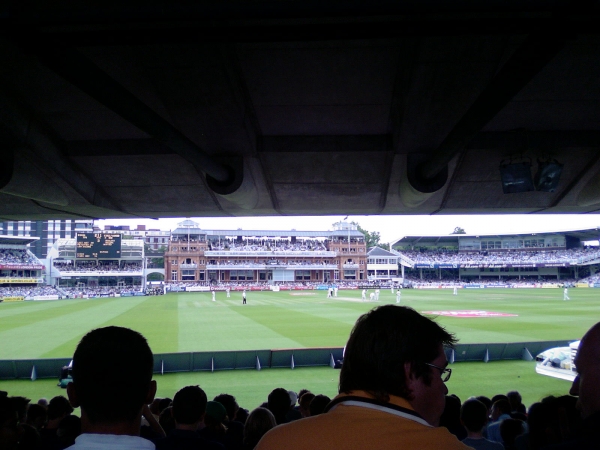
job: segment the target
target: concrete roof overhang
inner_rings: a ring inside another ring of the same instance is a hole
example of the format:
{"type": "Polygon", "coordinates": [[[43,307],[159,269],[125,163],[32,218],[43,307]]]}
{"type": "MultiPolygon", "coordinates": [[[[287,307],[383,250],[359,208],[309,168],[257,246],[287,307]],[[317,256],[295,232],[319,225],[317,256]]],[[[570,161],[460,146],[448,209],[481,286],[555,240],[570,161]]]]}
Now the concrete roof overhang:
{"type": "Polygon", "coordinates": [[[368,214],[587,213],[600,211],[600,10],[597,0],[407,1],[340,2],[331,0],[172,2],[65,1],[35,2],[9,0],[0,7],[0,129],[0,220],[24,219],[368,214]],[[499,167],[506,162],[530,163],[532,175],[553,159],[563,165],[556,190],[503,194],[499,167]]]}

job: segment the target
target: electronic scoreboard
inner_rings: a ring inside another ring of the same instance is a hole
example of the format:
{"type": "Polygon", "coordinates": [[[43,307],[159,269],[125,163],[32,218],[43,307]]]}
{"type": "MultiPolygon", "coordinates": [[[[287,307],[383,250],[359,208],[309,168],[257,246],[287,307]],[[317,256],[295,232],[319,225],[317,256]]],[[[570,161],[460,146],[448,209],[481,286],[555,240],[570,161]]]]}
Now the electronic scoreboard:
{"type": "Polygon", "coordinates": [[[77,233],[76,244],[76,258],[85,259],[112,258],[121,258],[121,242],[122,236],[118,233],[77,233]]]}

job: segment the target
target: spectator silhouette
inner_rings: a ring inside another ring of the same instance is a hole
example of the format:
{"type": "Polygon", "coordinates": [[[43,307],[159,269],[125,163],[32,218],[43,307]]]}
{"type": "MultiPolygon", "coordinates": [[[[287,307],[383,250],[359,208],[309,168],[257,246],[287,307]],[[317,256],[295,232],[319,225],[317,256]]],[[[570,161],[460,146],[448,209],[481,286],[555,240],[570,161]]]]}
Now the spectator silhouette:
{"type": "Polygon", "coordinates": [[[570,390],[570,394],[578,397],[577,406],[583,419],[581,432],[571,442],[560,444],[551,449],[570,450],[580,450],[599,449],[598,431],[600,427],[600,385],[600,322],[598,322],[586,333],[581,341],[574,361],[578,374],[574,381],[570,390]]]}
{"type": "Polygon", "coordinates": [[[503,421],[510,418],[511,407],[509,402],[505,396],[498,396],[500,399],[493,402],[490,415],[491,421],[487,427],[487,438],[493,441],[503,443],[500,431],[500,426],[503,421]]]}
{"type": "Polygon", "coordinates": [[[244,450],[253,450],[265,433],[276,426],[275,418],[269,409],[258,407],[250,413],[246,422],[244,430],[244,450]]]}
{"type": "Polygon", "coordinates": [[[159,418],[159,423],[167,435],[176,428],[176,424],[172,414],[172,407],[170,406],[161,411],[159,418]]]}
{"type": "Polygon", "coordinates": [[[143,406],[152,402],[156,391],[156,382],[152,380],[153,366],[153,356],[145,338],[135,331],[125,328],[112,326],[93,330],[82,338],[75,351],[73,358],[73,381],[66,387],[71,404],[75,407],[81,406],[81,434],[70,449],[75,450],[93,447],[98,448],[115,449],[125,447],[150,450],[155,447],[151,442],[139,437],[143,406]]]}
{"type": "Polygon", "coordinates": [[[236,414],[236,420],[243,424],[245,424],[247,419],[249,415],[249,411],[247,409],[243,408],[239,408],[236,414]]]}
{"type": "Polygon", "coordinates": [[[61,421],[72,413],[73,409],[67,398],[61,395],[53,397],[48,404],[47,414],[48,420],[45,427],[40,430],[40,434],[42,441],[42,448],[46,450],[51,450],[64,448],[60,442],[57,433],[61,421]]]}
{"type": "Polygon", "coordinates": [[[57,434],[59,442],[60,448],[64,449],[71,446],[75,443],[76,438],[81,434],[81,419],[76,416],[71,414],[65,417],[61,420],[57,429],[57,434]]]}
{"type": "Polygon", "coordinates": [[[26,423],[32,426],[39,432],[45,425],[47,421],[48,417],[47,409],[41,405],[35,403],[29,405],[27,409],[26,423]]]}
{"type": "Polygon", "coordinates": [[[290,402],[291,402],[289,394],[287,390],[283,388],[274,388],[268,396],[268,400],[267,402],[268,408],[273,414],[275,418],[278,425],[288,422],[286,415],[287,415],[291,407],[290,402]]]}
{"type": "Polygon", "coordinates": [[[504,444],[505,450],[516,450],[515,439],[519,436],[524,433],[524,422],[518,419],[509,418],[502,421],[500,425],[500,433],[504,444]]]}
{"type": "Polygon", "coordinates": [[[299,412],[301,413],[302,417],[309,417],[310,415],[310,404],[315,397],[314,393],[309,392],[305,392],[300,398],[299,403],[299,412]]]}
{"type": "Polygon", "coordinates": [[[290,406],[288,411],[286,415],[286,422],[289,422],[303,418],[300,412],[296,407],[298,399],[298,394],[292,390],[288,390],[288,394],[290,401],[290,406]]]}
{"type": "Polygon", "coordinates": [[[455,395],[447,395],[445,401],[445,405],[444,410],[440,418],[440,425],[446,428],[461,441],[467,437],[467,433],[466,430],[462,424],[460,419],[461,403],[460,399],[455,395]]]}
{"type": "Polygon", "coordinates": [[[487,407],[480,401],[476,399],[469,399],[460,407],[460,419],[462,423],[467,431],[467,437],[462,442],[476,450],[503,450],[504,448],[502,444],[488,440],[483,435],[483,430],[488,420],[487,407]]]}
{"type": "Polygon", "coordinates": [[[227,394],[220,394],[213,399],[213,400],[222,404],[226,411],[227,416],[223,423],[227,429],[227,436],[231,439],[239,446],[241,446],[243,442],[244,428],[244,424],[236,420],[236,416],[239,409],[239,406],[234,396],[227,394]]]}
{"type": "Polygon", "coordinates": [[[511,415],[514,413],[518,413],[524,415],[526,414],[526,409],[522,402],[522,397],[518,391],[511,391],[507,393],[507,398],[511,406],[511,415]]]}
{"type": "Polygon", "coordinates": [[[186,386],[178,391],[175,395],[173,400],[172,413],[175,423],[175,429],[170,432],[167,437],[157,441],[156,446],[157,450],[224,450],[223,446],[217,443],[211,442],[200,436],[198,430],[203,421],[206,412],[207,402],[207,397],[204,391],[198,386],[186,386]]]}
{"type": "Polygon", "coordinates": [[[310,403],[309,408],[310,416],[316,416],[323,413],[328,405],[332,400],[327,396],[322,394],[319,394],[314,397],[310,403]]]}
{"type": "Polygon", "coordinates": [[[565,395],[557,398],[553,396],[545,397],[541,402],[535,403],[530,407],[527,419],[528,431],[517,437],[515,441],[517,449],[522,450],[536,450],[544,448],[549,445],[568,441],[573,438],[580,429],[581,419],[575,405],[577,400],[574,396],[565,395]]]}
{"type": "Polygon", "coordinates": [[[5,394],[0,395],[0,447],[3,450],[14,450],[18,447],[19,436],[18,415],[13,403],[5,394]]]}
{"type": "Polygon", "coordinates": [[[236,450],[242,448],[242,441],[238,442],[229,435],[228,428],[224,425],[227,415],[225,408],[221,403],[214,401],[210,401],[207,403],[206,412],[204,418],[204,425],[206,426],[199,431],[200,436],[206,439],[223,445],[228,450],[236,450]]]}

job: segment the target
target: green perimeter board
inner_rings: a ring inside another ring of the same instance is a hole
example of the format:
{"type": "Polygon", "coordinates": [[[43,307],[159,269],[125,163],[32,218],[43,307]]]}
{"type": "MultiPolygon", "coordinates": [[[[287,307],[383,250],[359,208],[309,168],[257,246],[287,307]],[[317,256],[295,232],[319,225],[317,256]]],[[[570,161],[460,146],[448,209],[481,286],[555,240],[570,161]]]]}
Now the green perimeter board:
{"type": "MultiPolygon", "coordinates": [[[[210,400],[220,393],[228,393],[234,395],[241,406],[251,410],[266,401],[268,393],[277,386],[296,391],[306,388],[317,394],[324,394],[332,397],[336,395],[339,376],[339,371],[328,367],[311,368],[247,370],[235,370],[212,372],[192,372],[160,375],[155,373],[158,387],[157,398],[173,397],[176,391],[187,385],[199,385],[206,391],[210,400]]],[[[536,374],[534,362],[518,361],[500,361],[496,362],[457,363],[450,366],[453,371],[452,376],[447,385],[450,393],[458,395],[463,402],[471,396],[484,395],[490,397],[499,393],[505,394],[511,390],[518,390],[522,395],[524,404],[528,406],[548,395],[566,395],[571,387],[569,382],[536,374]]],[[[21,395],[36,401],[42,397],[49,399],[57,395],[66,395],[66,390],[57,387],[57,380],[46,379],[37,381],[23,380],[0,380],[0,389],[14,396],[21,395]]]]}
{"type": "MultiPolygon", "coordinates": [[[[265,349],[305,347],[343,347],[355,321],[361,314],[378,305],[395,302],[396,298],[389,290],[382,290],[379,302],[361,302],[361,290],[340,290],[338,298],[328,299],[325,291],[247,291],[248,305],[242,305],[240,292],[233,291],[227,300],[225,292],[218,292],[214,303],[210,293],[174,293],[163,296],[113,298],[10,303],[0,303],[0,359],[70,357],[77,343],[86,332],[96,327],[115,325],[130,327],[145,335],[155,353],[265,349]]],[[[600,320],[600,290],[579,288],[570,290],[571,301],[563,301],[561,289],[461,289],[456,297],[451,290],[403,290],[401,303],[421,311],[479,310],[515,314],[515,317],[464,318],[448,317],[437,314],[432,317],[457,335],[461,343],[538,341],[579,339],[591,325],[600,320]]]]}

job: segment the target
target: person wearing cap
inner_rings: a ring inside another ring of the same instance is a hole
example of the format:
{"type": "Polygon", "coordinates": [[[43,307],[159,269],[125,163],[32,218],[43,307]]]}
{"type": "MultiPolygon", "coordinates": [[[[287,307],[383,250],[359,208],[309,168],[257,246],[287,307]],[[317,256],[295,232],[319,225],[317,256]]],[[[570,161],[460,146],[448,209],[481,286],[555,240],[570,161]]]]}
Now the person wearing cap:
{"type": "Polygon", "coordinates": [[[379,450],[466,450],[470,449],[445,428],[438,426],[448,390],[445,384],[451,374],[443,347],[455,345],[456,339],[437,323],[406,306],[385,305],[373,309],[359,318],[349,337],[339,381],[339,395],[334,398],[322,414],[275,427],[265,434],[257,446],[257,450],[283,449],[288,450],[361,450],[374,447],[379,450]]]}
{"type": "Polygon", "coordinates": [[[199,431],[199,435],[208,440],[223,445],[228,450],[232,450],[241,447],[241,443],[237,442],[228,434],[228,430],[224,424],[227,418],[227,413],[225,407],[220,402],[214,401],[208,401],[206,407],[206,412],[204,418],[204,425],[206,426],[199,431]]]}
{"type": "Polygon", "coordinates": [[[287,422],[291,422],[302,418],[300,411],[295,408],[298,400],[298,396],[294,391],[290,390],[289,389],[288,394],[290,398],[290,408],[287,414],[286,415],[286,420],[287,422]]]}
{"type": "Polygon", "coordinates": [[[227,412],[227,418],[223,423],[227,429],[227,434],[236,442],[241,445],[243,444],[244,430],[244,424],[238,420],[238,413],[240,409],[235,397],[229,394],[222,393],[214,397],[213,400],[222,404],[227,412]]]}

